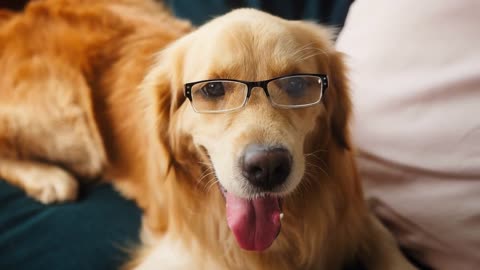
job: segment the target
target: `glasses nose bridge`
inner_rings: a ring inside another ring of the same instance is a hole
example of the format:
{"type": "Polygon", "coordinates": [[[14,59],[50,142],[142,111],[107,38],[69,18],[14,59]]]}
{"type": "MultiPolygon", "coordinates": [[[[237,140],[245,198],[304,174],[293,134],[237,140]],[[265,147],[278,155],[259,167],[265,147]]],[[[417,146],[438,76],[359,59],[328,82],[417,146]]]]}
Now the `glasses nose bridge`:
{"type": "Polygon", "coordinates": [[[254,82],[250,82],[248,86],[248,98],[250,98],[252,92],[255,88],[259,88],[263,90],[266,96],[269,97],[269,94],[266,85],[267,84],[263,81],[256,81],[254,82]]]}

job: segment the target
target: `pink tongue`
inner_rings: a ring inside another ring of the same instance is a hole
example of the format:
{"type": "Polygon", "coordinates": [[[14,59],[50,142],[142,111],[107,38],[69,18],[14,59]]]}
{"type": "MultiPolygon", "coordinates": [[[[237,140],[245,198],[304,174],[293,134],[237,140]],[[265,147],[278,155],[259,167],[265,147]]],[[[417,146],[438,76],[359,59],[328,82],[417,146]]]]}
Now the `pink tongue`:
{"type": "Polygon", "coordinates": [[[275,198],[267,197],[249,200],[243,198],[237,197],[229,192],[225,192],[227,221],[228,225],[234,234],[240,247],[247,250],[258,251],[262,251],[270,247],[273,242],[279,234],[281,225],[280,220],[280,209],[279,200],[275,198]]]}

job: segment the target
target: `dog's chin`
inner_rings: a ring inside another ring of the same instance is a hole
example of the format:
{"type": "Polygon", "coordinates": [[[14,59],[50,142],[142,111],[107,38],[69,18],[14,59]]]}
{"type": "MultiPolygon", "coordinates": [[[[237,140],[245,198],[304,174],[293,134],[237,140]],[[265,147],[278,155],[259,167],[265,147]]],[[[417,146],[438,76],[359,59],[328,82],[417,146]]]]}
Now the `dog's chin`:
{"type": "Polygon", "coordinates": [[[228,191],[219,182],[218,186],[225,199],[227,223],[235,237],[239,246],[245,250],[261,252],[269,248],[280,233],[281,225],[281,218],[283,217],[282,208],[282,203],[281,198],[272,194],[257,194],[249,198],[240,197],[228,191]]]}

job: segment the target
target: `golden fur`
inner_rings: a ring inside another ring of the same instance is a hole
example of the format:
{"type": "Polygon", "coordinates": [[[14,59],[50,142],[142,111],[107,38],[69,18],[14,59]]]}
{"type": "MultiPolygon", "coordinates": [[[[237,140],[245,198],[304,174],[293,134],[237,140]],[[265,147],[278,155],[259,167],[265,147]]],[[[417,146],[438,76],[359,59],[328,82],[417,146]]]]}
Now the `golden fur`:
{"type": "Polygon", "coordinates": [[[413,269],[400,254],[390,234],[369,214],[363,198],[348,132],[348,121],[351,108],[342,57],[333,48],[329,31],[311,23],[287,21],[250,9],[234,11],[195,30],[186,22],[173,18],[164,8],[149,0],[46,0],[32,2],[22,14],[0,11],[0,167],[0,177],[22,188],[31,196],[45,203],[75,200],[77,185],[76,179],[111,179],[120,192],[144,209],[143,245],[127,268],[156,269],[338,269],[357,263],[369,269],[413,269]],[[285,191],[281,234],[267,251],[259,253],[240,250],[226,224],[224,199],[214,183],[218,180],[225,185],[234,185],[229,178],[232,159],[246,144],[251,143],[285,143],[294,148],[300,165],[294,171],[301,176],[291,180],[291,190],[285,191]],[[281,110],[272,108],[261,91],[254,91],[248,105],[238,113],[209,115],[195,113],[183,95],[183,83],[218,77],[255,81],[296,72],[323,73],[329,75],[330,85],[321,105],[299,110],[281,110]],[[208,176],[213,169],[220,179],[208,176]]]}

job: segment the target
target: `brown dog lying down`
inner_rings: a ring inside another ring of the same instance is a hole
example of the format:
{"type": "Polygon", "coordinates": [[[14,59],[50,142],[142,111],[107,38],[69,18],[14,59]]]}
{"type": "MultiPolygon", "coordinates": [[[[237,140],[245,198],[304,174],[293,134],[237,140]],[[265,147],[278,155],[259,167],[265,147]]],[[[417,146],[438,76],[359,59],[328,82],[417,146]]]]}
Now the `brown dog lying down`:
{"type": "Polygon", "coordinates": [[[258,11],[247,9],[233,11],[195,30],[187,23],[174,18],[152,1],[45,0],[32,2],[23,14],[1,13],[0,44],[0,177],[22,188],[31,196],[44,203],[59,202],[76,199],[77,179],[115,179],[114,184],[126,196],[135,200],[144,210],[143,245],[127,268],[143,269],[338,269],[357,264],[369,269],[413,269],[399,252],[393,239],[368,211],[363,199],[348,132],[348,120],[351,108],[342,57],[333,49],[329,30],[310,23],[284,20],[258,11]]]}

